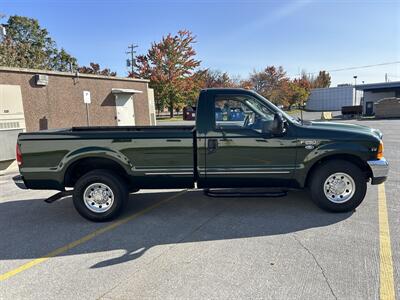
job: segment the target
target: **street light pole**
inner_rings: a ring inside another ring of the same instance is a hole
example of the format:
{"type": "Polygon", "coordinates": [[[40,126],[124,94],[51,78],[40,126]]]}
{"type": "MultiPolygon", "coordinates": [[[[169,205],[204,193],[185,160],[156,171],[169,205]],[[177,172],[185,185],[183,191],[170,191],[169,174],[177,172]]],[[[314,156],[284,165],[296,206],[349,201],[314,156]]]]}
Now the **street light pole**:
{"type": "Polygon", "coordinates": [[[357,101],[356,97],[357,89],[356,91],[357,80],[357,76],[355,76],[357,75],[353,76],[354,80],[354,104],[352,105],[356,105],[356,101],[357,101]]]}

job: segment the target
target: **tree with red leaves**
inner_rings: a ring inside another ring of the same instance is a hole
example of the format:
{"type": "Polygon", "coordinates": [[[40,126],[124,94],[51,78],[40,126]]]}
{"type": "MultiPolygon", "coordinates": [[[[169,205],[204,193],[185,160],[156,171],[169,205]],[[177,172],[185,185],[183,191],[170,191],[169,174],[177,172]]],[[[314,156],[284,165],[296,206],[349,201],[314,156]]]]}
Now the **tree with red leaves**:
{"type": "Polygon", "coordinates": [[[91,62],[90,65],[91,66],[81,66],[78,68],[78,72],[80,73],[89,74],[99,75],[108,76],[116,76],[117,74],[116,72],[112,72],[110,69],[106,68],[102,70],[101,69],[99,64],[91,62]]]}
{"type": "Polygon", "coordinates": [[[293,105],[303,105],[304,101],[306,101],[308,97],[313,84],[304,73],[302,77],[291,80],[288,77],[283,67],[268,66],[262,71],[258,72],[254,71],[250,76],[249,81],[243,81],[242,86],[249,87],[253,89],[277,105],[282,105],[286,107],[290,107],[293,105]]]}
{"type": "Polygon", "coordinates": [[[262,95],[274,103],[280,105],[288,106],[291,92],[290,85],[290,80],[287,76],[282,66],[277,67],[273,66],[267,66],[263,71],[259,72],[254,71],[250,76],[250,82],[252,83],[254,90],[262,95]]]}
{"type": "Polygon", "coordinates": [[[200,61],[195,59],[196,52],[192,46],[196,41],[191,32],[187,30],[181,30],[175,35],[169,34],[162,38],[161,42],[154,42],[146,54],[137,56],[135,60],[135,70],[134,74],[129,74],[129,77],[138,77],[150,79],[150,86],[154,89],[156,101],[156,106],[159,111],[168,106],[171,118],[175,110],[179,110],[186,105],[186,99],[188,92],[193,90],[194,80],[193,75],[196,68],[200,65],[200,61]]]}

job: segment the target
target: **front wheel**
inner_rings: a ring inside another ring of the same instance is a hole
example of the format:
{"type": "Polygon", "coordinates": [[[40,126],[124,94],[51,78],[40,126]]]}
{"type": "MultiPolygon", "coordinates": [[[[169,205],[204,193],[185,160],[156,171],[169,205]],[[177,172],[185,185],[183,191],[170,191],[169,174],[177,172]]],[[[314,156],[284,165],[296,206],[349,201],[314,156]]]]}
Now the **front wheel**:
{"type": "Polygon", "coordinates": [[[310,186],[312,200],[322,209],[333,212],[345,212],[352,211],[361,204],[365,196],[367,188],[367,182],[364,174],[360,168],[352,163],[342,160],[333,160],[321,164],[312,174],[310,186]]]}
{"type": "Polygon", "coordinates": [[[120,213],[128,196],[128,192],[125,183],[122,178],[112,172],[104,170],[94,170],[82,176],[76,183],[74,187],[73,198],[73,202],[76,209],[80,215],[89,220],[99,222],[112,220],[120,213]]]}

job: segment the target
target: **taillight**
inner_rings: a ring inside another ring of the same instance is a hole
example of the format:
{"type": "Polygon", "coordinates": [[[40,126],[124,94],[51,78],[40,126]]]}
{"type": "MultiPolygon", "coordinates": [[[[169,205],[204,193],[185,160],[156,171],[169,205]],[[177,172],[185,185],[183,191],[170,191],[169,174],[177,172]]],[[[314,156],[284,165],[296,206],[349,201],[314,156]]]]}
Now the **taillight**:
{"type": "Polygon", "coordinates": [[[380,143],[378,147],[377,155],[377,159],[382,159],[383,157],[383,152],[384,148],[383,143],[381,140],[380,143]]]}
{"type": "Polygon", "coordinates": [[[16,147],[16,159],[19,166],[22,165],[23,160],[22,159],[22,154],[19,146],[17,142],[16,147]]]}

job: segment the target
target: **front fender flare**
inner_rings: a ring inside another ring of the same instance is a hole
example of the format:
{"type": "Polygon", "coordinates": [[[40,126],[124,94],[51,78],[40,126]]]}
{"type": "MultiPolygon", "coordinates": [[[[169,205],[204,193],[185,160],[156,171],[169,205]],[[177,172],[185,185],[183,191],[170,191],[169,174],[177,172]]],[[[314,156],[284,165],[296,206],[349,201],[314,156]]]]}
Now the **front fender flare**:
{"type": "Polygon", "coordinates": [[[336,157],[340,158],[340,156],[355,157],[363,161],[367,161],[370,154],[369,149],[361,144],[350,143],[346,142],[336,142],[323,145],[313,150],[305,157],[303,161],[298,163],[295,175],[300,186],[304,187],[306,183],[307,177],[311,169],[320,161],[329,157],[336,157]]]}

